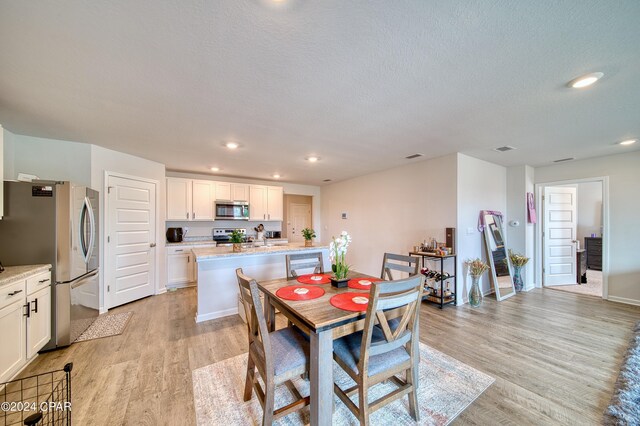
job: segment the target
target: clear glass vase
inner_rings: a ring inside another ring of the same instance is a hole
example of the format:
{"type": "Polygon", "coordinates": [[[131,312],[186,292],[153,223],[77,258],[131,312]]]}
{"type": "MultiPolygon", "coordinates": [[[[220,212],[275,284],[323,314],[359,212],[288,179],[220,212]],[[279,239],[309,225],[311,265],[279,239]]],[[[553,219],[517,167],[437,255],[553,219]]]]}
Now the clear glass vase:
{"type": "Polygon", "coordinates": [[[513,274],[513,281],[516,292],[520,292],[523,290],[524,284],[522,276],[522,266],[513,266],[514,271],[513,274]]]}
{"type": "Polygon", "coordinates": [[[481,304],[483,299],[482,292],[479,285],[480,280],[480,276],[471,276],[472,280],[471,287],[469,291],[468,298],[469,304],[473,307],[477,307],[481,304]]]}

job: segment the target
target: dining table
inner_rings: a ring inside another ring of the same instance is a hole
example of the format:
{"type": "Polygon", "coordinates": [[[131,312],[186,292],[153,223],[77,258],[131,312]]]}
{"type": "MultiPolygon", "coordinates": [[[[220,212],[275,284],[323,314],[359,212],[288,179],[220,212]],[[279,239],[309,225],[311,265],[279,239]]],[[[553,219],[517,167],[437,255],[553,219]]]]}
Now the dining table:
{"type": "MultiPolygon", "coordinates": [[[[347,287],[338,288],[328,284],[317,285],[325,291],[322,296],[309,300],[286,300],[276,295],[279,289],[299,284],[296,278],[282,278],[257,283],[265,298],[264,308],[268,326],[271,332],[275,330],[276,308],[291,323],[307,334],[310,339],[310,369],[309,373],[310,391],[310,425],[315,426],[330,426],[332,422],[334,403],[333,341],[342,337],[363,330],[367,311],[356,312],[344,310],[333,306],[330,301],[333,296],[348,292],[369,294],[369,290],[361,290],[347,287]]],[[[389,319],[397,318],[404,313],[405,307],[385,311],[385,316],[389,319]]],[[[371,279],[380,279],[355,271],[349,271],[348,278],[371,279]]],[[[419,338],[412,339],[415,353],[419,353],[419,338]]],[[[414,331],[419,337],[419,329],[414,331]]],[[[418,355],[415,363],[419,363],[418,355]]]]}

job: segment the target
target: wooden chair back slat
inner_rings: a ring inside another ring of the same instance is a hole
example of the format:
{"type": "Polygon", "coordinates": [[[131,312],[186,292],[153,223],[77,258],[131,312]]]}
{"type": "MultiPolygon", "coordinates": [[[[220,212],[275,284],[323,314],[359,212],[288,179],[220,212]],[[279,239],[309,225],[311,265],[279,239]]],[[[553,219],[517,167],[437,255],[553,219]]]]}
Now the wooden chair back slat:
{"type": "Polygon", "coordinates": [[[361,354],[358,368],[360,372],[366,372],[370,356],[382,354],[393,350],[405,345],[414,338],[413,333],[418,320],[418,307],[421,300],[424,276],[420,275],[415,275],[402,280],[373,283],[363,332],[361,347],[361,354]],[[396,329],[392,331],[384,314],[384,310],[401,307],[407,306],[396,329]],[[385,340],[372,343],[373,328],[377,320],[380,324],[385,340]]]}
{"type": "Polygon", "coordinates": [[[380,278],[384,280],[394,280],[392,271],[404,272],[410,276],[417,275],[419,271],[419,258],[411,256],[389,253],[385,253],[383,259],[382,269],[380,278]]]}
{"type": "Polygon", "coordinates": [[[286,270],[287,278],[295,278],[301,275],[299,271],[313,269],[312,273],[319,274],[324,273],[322,253],[320,252],[312,252],[308,253],[305,253],[286,255],[286,270]]]}
{"type": "Polygon", "coordinates": [[[272,358],[268,327],[264,315],[258,287],[255,280],[244,275],[242,269],[238,268],[236,271],[237,278],[247,319],[247,323],[249,334],[249,345],[257,347],[259,353],[263,354],[267,367],[273,363],[272,358]]]}

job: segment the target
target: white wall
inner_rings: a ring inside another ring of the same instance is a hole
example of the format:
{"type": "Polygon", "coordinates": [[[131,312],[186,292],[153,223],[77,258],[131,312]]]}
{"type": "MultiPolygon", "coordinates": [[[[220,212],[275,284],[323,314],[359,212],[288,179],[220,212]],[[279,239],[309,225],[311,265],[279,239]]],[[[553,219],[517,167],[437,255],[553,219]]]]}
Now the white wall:
{"type": "MultiPolygon", "coordinates": [[[[164,292],[166,288],[167,276],[165,243],[166,193],[165,166],[159,163],[93,145],[91,145],[91,186],[101,192],[100,218],[100,234],[103,245],[100,257],[100,264],[104,267],[104,257],[106,252],[105,217],[104,209],[106,196],[105,181],[105,172],[110,172],[157,181],[157,195],[156,200],[157,206],[156,239],[157,244],[155,257],[156,261],[156,293],[164,292]]],[[[100,301],[101,309],[105,307],[105,285],[103,272],[100,279],[101,296],[100,301]]]]}
{"type": "Polygon", "coordinates": [[[91,183],[91,156],[89,144],[41,138],[15,134],[5,131],[7,146],[4,151],[6,157],[4,161],[7,166],[4,175],[4,179],[16,179],[19,173],[24,173],[36,175],[43,180],[50,180],[71,181],[89,187],[91,183]]]}
{"type": "MultiPolygon", "coordinates": [[[[177,177],[191,179],[197,179],[228,182],[234,182],[261,185],[282,186],[284,194],[303,195],[312,196],[313,223],[312,226],[316,232],[317,237],[316,241],[323,241],[321,221],[321,191],[319,186],[294,184],[285,182],[250,179],[237,178],[200,174],[166,171],[166,177],[177,177]]],[[[167,227],[189,227],[191,236],[211,235],[211,229],[215,227],[239,227],[237,222],[228,221],[194,222],[172,221],[167,223],[167,227]]],[[[243,222],[241,227],[248,228],[248,234],[256,233],[252,229],[260,223],[264,224],[266,230],[271,230],[276,231],[281,230],[287,226],[279,222],[258,222],[251,221],[247,222],[243,222]]]]}
{"type": "Polygon", "coordinates": [[[431,237],[444,241],[446,227],[454,227],[456,223],[456,154],[415,163],[339,182],[322,187],[322,209],[321,213],[325,243],[345,229],[351,234],[353,240],[346,257],[347,262],[356,270],[375,276],[380,274],[382,259],[385,252],[407,254],[417,244],[431,237]],[[347,213],[347,219],[340,218],[343,212],[347,213]]]}
{"type": "MultiPolygon", "coordinates": [[[[471,281],[464,263],[471,259],[480,257],[486,261],[486,254],[484,248],[483,235],[477,229],[478,219],[480,210],[497,210],[502,212],[505,218],[509,218],[507,210],[507,171],[505,167],[491,163],[461,154],[457,154],[457,201],[458,255],[458,279],[459,303],[463,300],[466,302],[471,281]]],[[[484,293],[490,292],[491,286],[489,274],[485,273],[480,281],[484,293]]],[[[507,239],[506,244],[511,244],[507,239]]]]}
{"type": "MultiPolygon", "coordinates": [[[[506,232],[509,243],[508,248],[533,259],[534,255],[534,238],[535,224],[528,223],[526,192],[534,193],[534,170],[531,166],[521,165],[507,168],[507,209],[508,215],[505,221],[506,232]],[[511,226],[508,222],[515,220],[520,223],[518,227],[511,226]]],[[[534,274],[533,260],[531,260],[524,269],[525,272],[523,276],[525,289],[530,289],[534,287],[534,274]]]]}
{"type": "Polygon", "coordinates": [[[609,263],[608,292],[610,300],[640,305],[640,262],[638,258],[638,246],[640,239],[640,221],[638,220],[640,208],[640,150],[616,155],[589,159],[544,167],[535,168],[535,182],[541,183],[606,176],[609,176],[609,263]]]}
{"type": "Polygon", "coordinates": [[[602,182],[585,182],[577,184],[577,236],[582,248],[584,248],[584,237],[590,237],[592,233],[597,236],[601,236],[602,230],[602,182]]]}

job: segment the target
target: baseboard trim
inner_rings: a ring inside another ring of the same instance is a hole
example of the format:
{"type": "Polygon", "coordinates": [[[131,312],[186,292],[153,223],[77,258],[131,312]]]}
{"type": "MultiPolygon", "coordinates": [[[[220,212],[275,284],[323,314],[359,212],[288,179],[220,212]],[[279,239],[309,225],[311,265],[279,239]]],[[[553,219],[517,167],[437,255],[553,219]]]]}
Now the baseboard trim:
{"type": "Polygon", "coordinates": [[[607,300],[613,302],[621,303],[630,305],[639,306],[640,306],[640,300],[625,298],[614,296],[608,296],[607,300]]]}
{"type": "Polygon", "coordinates": [[[155,295],[159,295],[167,292],[167,287],[163,287],[163,288],[157,290],[155,294],[155,295]]]}
{"type": "Polygon", "coordinates": [[[108,312],[108,309],[104,307],[100,307],[99,310],[99,315],[100,315],[104,314],[108,312]]]}
{"type": "Polygon", "coordinates": [[[238,314],[238,307],[228,309],[209,313],[200,315],[201,314],[196,314],[196,323],[224,317],[236,314],[238,314]]]}

